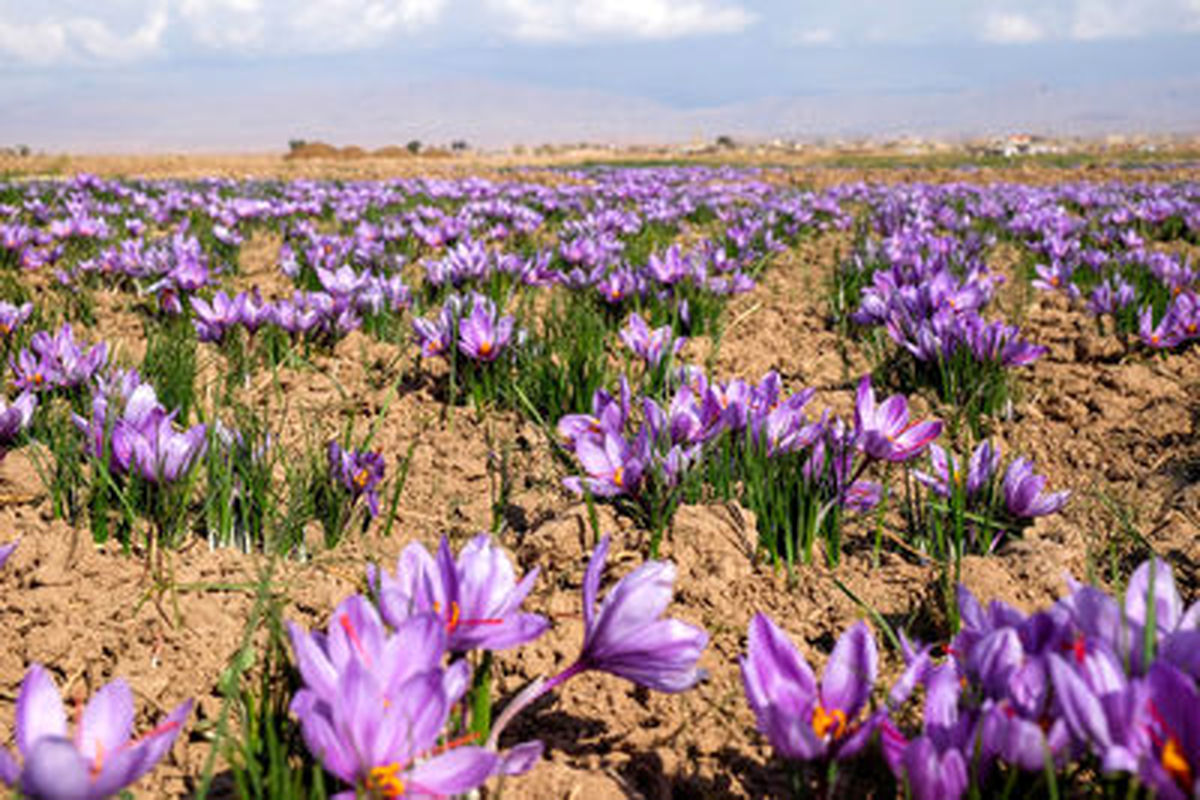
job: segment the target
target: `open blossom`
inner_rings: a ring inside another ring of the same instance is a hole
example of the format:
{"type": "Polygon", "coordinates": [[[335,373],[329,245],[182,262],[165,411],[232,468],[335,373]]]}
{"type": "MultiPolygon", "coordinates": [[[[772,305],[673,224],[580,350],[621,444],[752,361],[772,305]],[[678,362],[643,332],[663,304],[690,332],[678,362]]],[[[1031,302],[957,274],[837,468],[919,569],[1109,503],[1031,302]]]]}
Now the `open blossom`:
{"type": "Polygon", "coordinates": [[[904,461],[919,454],[941,433],[942,422],[937,420],[918,422],[909,420],[908,400],[902,395],[894,395],[877,404],[869,376],[864,376],[858,387],[855,411],[855,426],[862,449],[872,457],[888,461],[904,461]]]}
{"type": "Polygon", "coordinates": [[[845,757],[855,754],[869,742],[874,727],[872,721],[863,726],[858,721],[876,678],[878,658],[874,639],[861,621],[844,633],[833,650],[819,685],[808,664],[786,636],[770,618],[760,613],[750,623],[748,654],[740,662],[747,699],[757,718],[759,731],[767,737],[776,751],[786,757],[808,761],[835,755],[845,757]]]}
{"type": "Polygon", "coordinates": [[[33,305],[30,301],[19,306],[0,301],[0,336],[7,337],[31,316],[33,309],[33,305]]]}
{"type": "Polygon", "coordinates": [[[456,559],[452,556],[448,540],[443,536],[435,559],[419,542],[410,543],[400,555],[394,574],[368,567],[368,582],[377,598],[383,618],[394,628],[414,613],[435,613],[445,622],[448,636],[448,649],[453,652],[466,652],[473,649],[502,650],[521,645],[539,637],[549,626],[548,620],[540,615],[521,611],[520,607],[532,589],[539,572],[536,568],[517,581],[510,559],[486,534],[480,534],[464,546],[456,559]]]}
{"type": "Polygon", "coordinates": [[[101,800],[115,795],[150,771],[170,749],[191,709],[192,700],[183,702],[155,728],[137,740],[131,739],[134,714],[133,695],[126,683],[119,678],[100,689],[82,710],[73,737],[68,733],[67,716],[61,697],[46,670],[35,663],[27,672],[17,700],[15,737],[21,764],[6,749],[0,749],[0,783],[18,790],[30,800],[101,800]]]}
{"type": "MultiPolygon", "coordinates": [[[[289,628],[303,685],[290,703],[307,747],[329,772],[370,796],[388,798],[449,796],[464,793],[480,785],[502,766],[498,754],[480,747],[440,745],[451,711],[468,689],[471,671],[465,659],[446,669],[441,667],[446,641],[442,620],[432,614],[416,614],[402,621],[393,632],[387,630],[373,605],[361,596],[350,596],[335,610],[328,632],[308,632],[293,623],[289,628]]],[[[358,796],[353,790],[335,795],[344,800],[358,796]]]]}
{"type": "Polygon", "coordinates": [[[658,691],[679,692],[693,687],[703,676],[696,663],[707,644],[708,636],[702,629],[675,619],[661,617],[672,598],[676,567],[671,562],[647,561],[619,581],[597,606],[596,602],[609,544],[607,535],[598,544],[588,565],[583,584],[584,645],[573,669],[577,671],[597,670],[611,673],[658,691]]]}
{"type": "Polygon", "coordinates": [[[599,436],[585,436],[578,439],[575,445],[575,454],[587,474],[584,478],[574,476],[564,479],[564,485],[577,494],[583,494],[585,490],[597,496],[608,497],[632,493],[638,488],[649,459],[649,437],[640,434],[632,444],[619,434],[605,429],[599,436]]]}
{"type": "Polygon", "coordinates": [[[350,491],[353,498],[365,496],[371,516],[377,516],[379,512],[378,486],[383,478],[386,464],[382,454],[374,451],[346,450],[335,440],[330,442],[328,449],[328,455],[331,472],[336,481],[350,491]]]}
{"type": "Polygon", "coordinates": [[[477,361],[488,362],[495,361],[507,346],[512,337],[514,326],[514,318],[510,315],[500,316],[494,304],[486,298],[478,296],[473,301],[471,313],[460,321],[459,334],[459,350],[465,355],[477,361]]]}
{"type": "Polygon", "coordinates": [[[675,337],[670,325],[651,330],[640,314],[635,313],[630,316],[626,326],[620,333],[621,339],[632,352],[646,361],[649,366],[656,368],[667,354],[673,356],[679,353],[686,341],[684,337],[675,337]]]}

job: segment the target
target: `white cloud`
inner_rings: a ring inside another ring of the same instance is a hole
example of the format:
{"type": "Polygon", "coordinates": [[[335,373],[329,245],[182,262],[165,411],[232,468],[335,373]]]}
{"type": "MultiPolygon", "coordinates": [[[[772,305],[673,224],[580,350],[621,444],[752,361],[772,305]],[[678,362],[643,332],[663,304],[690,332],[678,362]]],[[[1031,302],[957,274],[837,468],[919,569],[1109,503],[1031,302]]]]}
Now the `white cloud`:
{"type": "Polygon", "coordinates": [[[444,0],[310,0],[295,10],[295,3],[282,4],[289,9],[286,25],[308,50],[321,51],[355,49],[377,45],[395,33],[403,31],[413,31],[431,24],[439,18],[445,4],[444,0]]]}
{"type": "MultiPolygon", "coordinates": [[[[15,61],[37,65],[46,65],[64,62],[122,62],[135,61],[157,53],[160,49],[169,21],[167,0],[155,0],[133,9],[132,22],[136,27],[129,33],[121,33],[120,28],[125,27],[86,13],[31,20],[12,19],[7,8],[0,9],[0,55],[15,61]]],[[[117,11],[125,11],[129,3],[116,4],[117,11]]]]}
{"type": "Polygon", "coordinates": [[[217,49],[243,50],[258,47],[263,42],[266,23],[260,0],[181,0],[180,13],[192,37],[200,44],[217,49]]]}
{"type": "Polygon", "coordinates": [[[538,41],[567,41],[595,37],[638,39],[668,39],[699,35],[736,33],[751,25],[758,17],[739,5],[698,0],[490,0],[490,5],[514,25],[511,35],[518,39],[538,41]]]}
{"type": "Polygon", "coordinates": [[[1027,43],[1039,41],[1045,38],[1045,32],[1041,25],[1028,16],[1017,13],[992,12],[988,15],[985,21],[982,37],[985,41],[996,43],[1027,43]]]}
{"type": "Polygon", "coordinates": [[[303,53],[347,51],[376,46],[401,33],[413,32],[436,22],[441,15],[447,0],[181,0],[180,11],[192,40],[203,46],[222,50],[303,53]]]}
{"type": "Polygon", "coordinates": [[[42,22],[30,24],[12,23],[0,18],[0,54],[21,62],[38,65],[54,63],[63,57],[68,51],[67,33],[63,25],[53,22],[42,22]]]}

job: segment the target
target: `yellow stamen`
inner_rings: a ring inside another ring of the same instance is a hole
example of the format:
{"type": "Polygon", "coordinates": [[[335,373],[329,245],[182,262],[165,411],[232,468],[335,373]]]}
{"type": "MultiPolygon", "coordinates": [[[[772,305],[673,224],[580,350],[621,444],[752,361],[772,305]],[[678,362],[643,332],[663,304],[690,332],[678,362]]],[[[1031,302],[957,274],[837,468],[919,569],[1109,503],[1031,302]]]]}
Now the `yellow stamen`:
{"type": "Polygon", "coordinates": [[[813,713],[812,726],[817,736],[823,739],[831,734],[834,739],[838,738],[845,733],[847,726],[847,720],[845,712],[840,709],[833,709],[827,712],[819,703],[813,713]]]}
{"type": "Polygon", "coordinates": [[[32,377],[32,380],[35,385],[40,385],[45,382],[45,378],[41,372],[35,372],[32,377]]]}
{"type": "Polygon", "coordinates": [[[405,785],[397,776],[401,766],[395,762],[386,766],[376,767],[371,769],[366,782],[366,788],[369,793],[377,793],[382,797],[392,800],[402,797],[405,791],[405,785]]]}
{"type": "Polygon", "coordinates": [[[613,483],[619,487],[623,487],[624,468],[619,466],[615,468],[613,475],[613,483]]]}
{"type": "Polygon", "coordinates": [[[1190,790],[1193,785],[1193,777],[1191,767],[1188,763],[1182,749],[1182,745],[1177,737],[1171,736],[1164,745],[1161,756],[1161,763],[1165,771],[1182,787],[1186,790],[1190,790]]]}

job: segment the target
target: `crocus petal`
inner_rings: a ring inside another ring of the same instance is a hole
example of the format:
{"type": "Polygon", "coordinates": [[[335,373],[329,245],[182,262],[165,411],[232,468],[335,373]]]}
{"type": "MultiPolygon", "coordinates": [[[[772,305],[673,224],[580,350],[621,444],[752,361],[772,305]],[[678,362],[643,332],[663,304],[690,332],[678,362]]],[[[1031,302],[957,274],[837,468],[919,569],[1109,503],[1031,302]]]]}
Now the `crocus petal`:
{"type": "Polygon", "coordinates": [[[541,761],[544,750],[544,744],[539,740],[533,740],[516,745],[500,755],[500,763],[498,767],[498,774],[513,776],[524,774],[532,769],[541,761]]]}
{"type": "Polygon", "coordinates": [[[1142,563],[1131,577],[1125,592],[1125,609],[1127,618],[1141,626],[1148,622],[1148,600],[1150,596],[1152,579],[1155,611],[1155,624],[1159,631],[1173,630],[1178,624],[1183,614],[1183,605],[1177,590],[1171,567],[1164,561],[1156,557],[1142,563]]]}
{"type": "Polygon", "coordinates": [[[825,668],[821,683],[821,698],[826,709],[841,709],[849,720],[855,719],[870,693],[877,675],[878,654],[875,641],[865,623],[860,621],[844,633],[839,639],[825,668]]]}
{"type": "Polygon", "coordinates": [[[1056,654],[1049,654],[1049,668],[1052,681],[1067,724],[1074,736],[1081,741],[1099,745],[1102,750],[1112,745],[1112,738],[1101,703],[1084,682],[1064,660],[1056,654]]]}
{"type": "Polygon", "coordinates": [[[39,800],[87,800],[104,795],[93,795],[93,788],[90,784],[88,764],[68,739],[56,736],[45,736],[36,741],[32,749],[25,754],[25,764],[21,776],[21,791],[25,796],[39,800]]]}
{"type": "Polygon", "coordinates": [[[594,624],[596,600],[610,542],[610,537],[606,535],[601,538],[592,555],[585,573],[583,584],[583,611],[585,630],[591,630],[594,624]]]}
{"type": "Polygon", "coordinates": [[[433,796],[453,796],[468,792],[485,782],[497,769],[501,758],[495,753],[480,747],[466,746],[456,748],[422,762],[407,773],[405,783],[412,790],[433,796]]]}
{"type": "Polygon", "coordinates": [[[33,664],[27,672],[18,695],[15,720],[17,748],[27,759],[38,740],[44,737],[67,738],[67,718],[59,692],[45,669],[39,664],[33,664]]]}
{"type": "Polygon", "coordinates": [[[116,753],[130,738],[134,717],[134,706],[132,693],[124,680],[116,680],[103,687],[93,695],[84,709],[76,735],[76,744],[84,758],[91,762],[97,762],[107,754],[116,753]]]}

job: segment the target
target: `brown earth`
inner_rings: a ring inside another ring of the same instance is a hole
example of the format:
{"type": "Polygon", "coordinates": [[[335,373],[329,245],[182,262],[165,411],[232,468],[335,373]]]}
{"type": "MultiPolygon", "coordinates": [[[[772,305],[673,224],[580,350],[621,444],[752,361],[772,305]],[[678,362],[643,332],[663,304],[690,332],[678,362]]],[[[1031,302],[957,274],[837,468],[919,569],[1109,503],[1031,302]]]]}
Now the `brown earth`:
{"type": "MultiPolygon", "coordinates": [[[[752,613],[769,612],[819,668],[842,630],[865,612],[833,582],[835,577],[893,625],[933,641],[947,633],[935,571],[887,546],[875,565],[870,531],[852,522],[842,565],[798,566],[793,577],[753,558],[753,515],[734,506],[682,507],[662,553],[679,565],[673,614],[705,627],[713,637],[702,662],[710,677],[692,691],[675,697],[646,692],[608,675],[584,675],[515,724],[512,737],[545,739],[548,758],[529,775],[505,782],[505,798],[741,798],[784,794],[787,779],[756,732],[742,693],[737,663],[752,613]]],[[[491,414],[484,421],[465,408],[446,421],[430,380],[413,371],[413,348],[381,343],[355,333],[307,369],[281,369],[276,381],[253,377],[245,398],[271,408],[282,429],[281,446],[294,453],[324,442],[351,419],[363,427],[382,413],[376,441],[394,469],[412,442],[416,443],[392,538],[379,538],[380,526],[306,562],[276,562],[271,586],[290,619],[318,626],[341,597],[362,587],[365,561],[387,564],[414,538],[432,547],[443,532],[457,542],[491,526],[494,512],[506,520],[501,537],[523,568],[541,567],[539,586],[527,605],[555,620],[544,639],[498,659],[501,696],[570,663],[582,638],[579,589],[592,538],[586,510],[560,488],[561,469],[548,455],[541,431],[511,415],[491,414]],[[493,510],[493,489],[505,450],[514,487],[506,507],[493,510]]],[[[1095,334],[1092,320],[1046,296],[1034,295],[1024,321],[1028,337],[1051,348],[1047,356],[1023,372],[1014,414],[996,432],[1004,451],[1029,455],[1054,486],[1075,492],[1063,514],[1044,520],[992,556],[965,559],[963,580],[981,599],[1005,599],[1026,610],[1051,601],[1063,591],[1065,575],[1104,575],[1112,556],[1129,570],[1133,529],[1171,561],[1187,598],[1200,587],[1200,347],[1152,359],[1095,334]]],[[[141,731],[186,697],[197,697],[197,711],[165,764],[137,786],[137,797],[189,797],[206,760],[222,703],[218,679],[242,648],[266,559],[193,543],[168,557],[170,582],[152,582],[144,557],[92,544],[88,533],[51,519],[49,502],[27,453],[19,450],[0,464],[0,541],[22,540],[0,578],[0,731],[10,732],[15,696],[25,667],[36,660],[50,667],[68,699],[89,695],[110,678],[124,676],[134,688],[141,731]]],[[[871,367],[867,355],[826,326],[823,285],[845,237],[831,233],[803,243],[767,272],[759,288],[730,305],[728,329],[715,363],[718,374],[758,379],[768,368],[780,370],[789,388],[818,387],[816,404],[848,411],[855,379],[871,367]]],[[[136,359],[144,346],[126,297],[111,295],[98,304],[99,331],[136,359]]],[[[601,506],[601,528],[614,536],[607,585],[641,561],[646,537],[601,506]]],[[[284,291],[270,271],[278,241],[257,240],[243,251],[244,274],[284,291]]],[[[200,358],[207,381],[219,380],[222,360],[204,344],[200,358]]],[[[885,653],[884,677],[896,674],[897,656],[885,653]]],[[[689,354],[702,359],[711,343],[693,342],[689,354]]],[[[1078,176],[1041,173],[1043,183],[1078,176]]]]}

